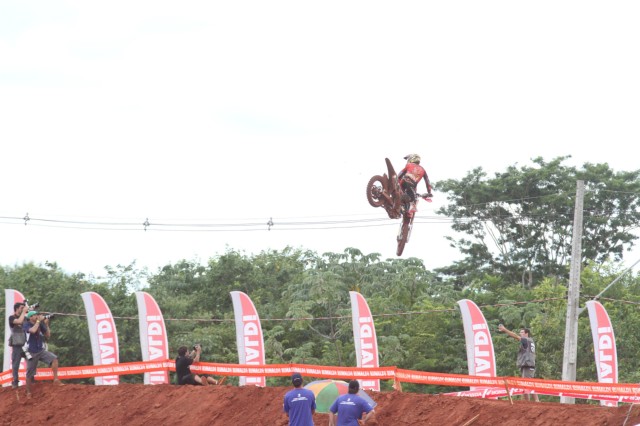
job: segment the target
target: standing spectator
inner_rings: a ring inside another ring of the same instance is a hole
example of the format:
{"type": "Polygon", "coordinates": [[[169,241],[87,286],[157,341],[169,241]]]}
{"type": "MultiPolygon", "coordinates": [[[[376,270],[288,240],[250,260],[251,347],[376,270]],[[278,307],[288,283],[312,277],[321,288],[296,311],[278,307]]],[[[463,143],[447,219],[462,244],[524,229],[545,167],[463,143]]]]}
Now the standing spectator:
{"type": "Polygon", "coordinates": [[[29,398],[31,395],[31,385],[35,382],[35,378],[38,362],[42,362],[48,365],[53,371],[53,383],[59,385],[63,385],[58,379],[58,357],[54,354],[45,349],[45,340],[50,338],[51,333],[49,324],[50,320],[49,316],[45,316],[35,311],[29,311],[26,316],[28,320],[23,324],[23,328],[28,337],[27,342],[27,349],[25,353],[27,360],[26,385],[26,393],[29,398]]]}
{"type": "Polygon", "coordinates": [[[357,395],[359,388],[359,383],[356,379],[349,382],[348,390],[348,394],[339,396],[330,407],[329,412],[330,419],[329,426],[357,426],[360,424],[358,420],[362,418],[363,414],[367,413],[362,422],[363,426],[374,414],[373,407],[364,399],[357,395]],[[336,422],[337,415],[337,424],[336,422]]]}
{"type": "MultiPolygon", "coordinates": [[[[521,377],[526,378],[534,378],[535,374],[535,363],[536,357],[535,344],[530,334],[530,330],[527,328],[520,328],[519,335],[507,329],[501,324],[499,323],[498,330],[505,333],[520,342],[517,358],[517,366],[521,372],[521,377]]],[[[527,392],[525,396],[527,400],[531,399],[530,392],[527,392]]],[[[539,402],[538,394],[533,395],[535,401],[539,402]]]]}
{"type": "Polygon", "coordinates": [[[178,356],[176,359],[176,367],[177,385],[202,385],[206,386],[210,384],[218,384],[217,380],[211,377],[199,376],[190,372],[190,365],[194,363],[199,362],[202,350],[201,346],[198,344],[193,347],[193,352],[188,353],[188,348],[185,346],[180,347],[178,351],[178,356]]]}
{"type": "Polygon", "coordinates": [[[26,342],[26,335],[23,326],[28,309],[24,302],[19,302],[14,304],[14,314],[10,316],[8,320],[11,334],[9,344],[11,348],[12,387],[15,390],[19,384],[19,371],[21,360],[24,356],[22,348],[26,342]]]}
{"type": "Polygon", "coordinates": [[[311,390],[303,388],[303,380],[300,373],[293,373],[291,378],[294,388],[285,394],[283,407],[284,412],[289,416],[289,426],[314,426],[312,417],[316,409],[315,395],[311,390]]]}

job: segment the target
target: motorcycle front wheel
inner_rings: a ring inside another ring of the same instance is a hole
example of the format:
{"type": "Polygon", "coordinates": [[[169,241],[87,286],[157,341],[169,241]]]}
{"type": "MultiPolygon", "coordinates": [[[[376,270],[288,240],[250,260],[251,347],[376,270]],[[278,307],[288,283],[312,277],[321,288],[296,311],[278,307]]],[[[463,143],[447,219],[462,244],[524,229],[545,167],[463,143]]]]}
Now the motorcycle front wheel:
{"type": "Polygon", "coordinates": [[[403,252],[405,246],[408,240],[412,225],[413,217],[409,217],[406,213],[403,218],[397,238],[397,250],[396,252],[397,256],[401,256],[403,252]]]}
{"type": "Polygon", "coordinates": [[[382,195],[384,191],[384,178],[379,175],[374,175],[369,181],[367,185],[367,199],[371,206],[375,207],[379,207],[383,205],[385,200],[382,195]]]}

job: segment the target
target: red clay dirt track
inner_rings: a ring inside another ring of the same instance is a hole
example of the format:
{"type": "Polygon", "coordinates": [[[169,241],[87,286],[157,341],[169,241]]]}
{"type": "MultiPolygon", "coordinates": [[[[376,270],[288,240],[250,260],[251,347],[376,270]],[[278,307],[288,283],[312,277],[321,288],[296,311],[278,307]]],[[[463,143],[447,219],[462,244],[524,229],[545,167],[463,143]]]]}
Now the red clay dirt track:
{"type": "MultiPolygon", "coordinates": [[[[35,384],[32,399],[26,399],[23,387],[16,391],[7,386],[0,390],[0,425],[25,425],[171,425],[186,424],[190,426],[219,425],[231,426],[243,425],[287,426],[288,422],[286,415],[282,413],[282,400],[289,387],[240,387],[228,385],[203,387],[192,386],[125,384],[114,386],[101,386],[74,384],[56,386],[46,381],[35,384]]],[[[544,425],[575,426],[600,425],[632,426],[640,423],[640,406],[625,404],[617,408],[609,408],[580,404],[573,405],[550,402],[537,403],[519,400],[491,400],[462,397],[420,394],[407,392],[368,392],[377,403],[375,419],[367,424],[400,426],[409,425],[501,426],[544,425]]],[[[328,414],[315,413],[314,425],[328,425],[328,414]]]]}

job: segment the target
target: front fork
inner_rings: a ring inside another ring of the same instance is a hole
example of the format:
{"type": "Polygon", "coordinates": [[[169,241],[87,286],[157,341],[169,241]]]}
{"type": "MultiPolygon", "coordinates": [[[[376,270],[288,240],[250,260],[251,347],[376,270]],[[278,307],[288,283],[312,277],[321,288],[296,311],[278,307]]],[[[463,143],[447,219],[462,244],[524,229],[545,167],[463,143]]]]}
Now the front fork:
{"type": "Polygon", "coordinates": [[[397,237],[397,241],[400,241],[402,239],[403,227],[405,220],[409,220],[408,226],[408,230],[407,237],[405,243],[408,243],[411,235],[412,230],[412,226],[414,218],[414,214],[407,212],[407,213],[403,214],[401,222],[400,221],[397,237]]]}

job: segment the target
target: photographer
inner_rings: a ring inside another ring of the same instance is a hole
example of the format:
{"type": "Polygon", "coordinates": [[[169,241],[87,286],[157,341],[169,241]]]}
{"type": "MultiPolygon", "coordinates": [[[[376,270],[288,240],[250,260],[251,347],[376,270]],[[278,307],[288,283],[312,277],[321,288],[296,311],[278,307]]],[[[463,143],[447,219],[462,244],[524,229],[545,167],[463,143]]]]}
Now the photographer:
{"type": "Polygon", "coordinates": [[[35,311],[31,311],[26,314],[27,321],[23,324],[23,328],[28,337],[27,342],[27,349],[25,353],[27,359],[26,390],[27,396],[31,397],[31,385],[35,382],[35,378],[38,362],[42,362],[48,365],[53,371],[53,384],[63,385],[58,379],[58,359],[56,355],[50,352],[45,349],[45,340],[50,337],[49,315],[43,315],[35,311]]]}
{"type": "Polygon", "coordinates": [[[23,329],[23,325],[25,321],[25,317],[28,311],[28,308],[24,302],[19,302],[14,304],[14,314],[8,318],[11,335],[10,333],[9,345],[11,349],[12,387],[12,389],[16,389],[19,384],[19,370],[22,356],[24,356],[22,348],[26,342],[26,335],[23,329]]]}
{"type": "Polygon", "coordinates": [[[180,347],[178,351],[178,356],[176,359],[176,367],[177,385],[202,385],[206,386],[210,384],[218,384],[217,380],[211,377],[201,377],[190,372],[190,365],[200,361],[200,356],[202,350],[200,344],[195,344],[191,353],[188,354],[188,348],[185,346],[180,347]]]}

